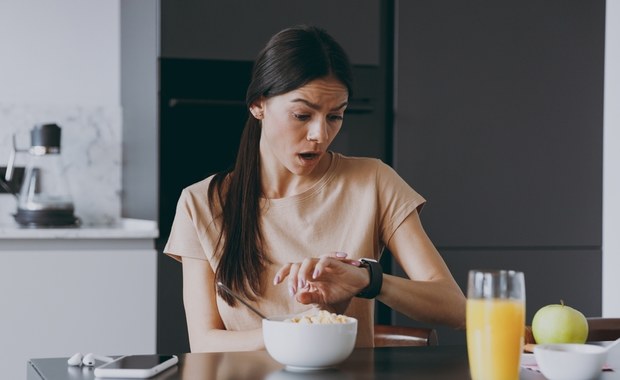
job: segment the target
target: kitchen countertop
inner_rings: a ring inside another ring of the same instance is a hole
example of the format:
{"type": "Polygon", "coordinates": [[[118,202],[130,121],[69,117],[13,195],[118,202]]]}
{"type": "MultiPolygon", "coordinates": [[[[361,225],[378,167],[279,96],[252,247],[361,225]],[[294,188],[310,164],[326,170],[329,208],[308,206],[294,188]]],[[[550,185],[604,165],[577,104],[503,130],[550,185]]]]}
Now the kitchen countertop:
{"type": "Polygon", "coordinates": [[[159,233],[158,227],[155,221],[136,219],[121,219],[116,225],[96,226],[86,226],[63,228],[35,228],[23,227],[14,222],[4,222],[0,223],[0,240],[7,239],[26,239],[30,240],[35,239],[153,239],[158,237],[159,233]]]}

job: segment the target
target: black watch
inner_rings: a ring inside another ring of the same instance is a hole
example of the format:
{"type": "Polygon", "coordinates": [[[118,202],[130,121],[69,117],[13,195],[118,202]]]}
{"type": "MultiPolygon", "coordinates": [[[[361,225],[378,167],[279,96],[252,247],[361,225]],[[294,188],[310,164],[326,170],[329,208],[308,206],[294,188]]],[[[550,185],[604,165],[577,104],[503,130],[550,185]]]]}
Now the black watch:
{"type": "Polygon", "coordinates": [[[358,294],[355,296],[362,298],[373,299],[379,295],[382,287],[383,279],[383,272],[381,264],[377,260],[365,258],[360,259],[361,267],[367,268],[370,277],[370,281],[369,285],[365,288],[358,294]]]}

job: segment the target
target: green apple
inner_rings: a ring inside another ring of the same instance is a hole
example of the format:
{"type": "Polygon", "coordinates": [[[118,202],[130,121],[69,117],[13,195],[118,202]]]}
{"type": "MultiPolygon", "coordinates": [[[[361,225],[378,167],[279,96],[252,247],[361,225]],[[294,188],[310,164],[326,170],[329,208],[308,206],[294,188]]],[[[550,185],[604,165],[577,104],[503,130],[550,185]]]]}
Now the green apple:
{"type": "Polygon", "coordinates": [[[562,301],[561,304],[552,304],[543,307],[536,312],[532,321],[532,332],[537,344],[558,343],[585,343],[588,335],[588,324],[586,318],[582,313],[575,309],[565,305],[562,301]]]}

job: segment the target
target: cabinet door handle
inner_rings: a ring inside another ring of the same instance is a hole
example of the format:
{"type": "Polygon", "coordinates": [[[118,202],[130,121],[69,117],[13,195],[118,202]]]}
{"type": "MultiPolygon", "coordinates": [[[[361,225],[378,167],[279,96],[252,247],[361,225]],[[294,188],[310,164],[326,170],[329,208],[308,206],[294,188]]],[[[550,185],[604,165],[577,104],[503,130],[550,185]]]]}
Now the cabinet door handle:
{"type": "Polygon", "coordinates": [[[350,106],[346,109],[345,114],[366,114],[373,113],[374,111],[374,107],[370,105],[352,105],[354,106],[350,106]]]}
{"type": "MultiPolygon", "coordinates": [[[[171,98],[168,102],[168,106],[172,108],[180,106],[239,106],[246,107],[245,101],[235,100],[200,99],[182,98],[171,98]]],[[[346,113],[355,114],[366,114],[374,112],[374,108],[372,105],[362,104],[352,104],[346,109],[346,113]]]]}
{"type": "Polygon", "coordinates": [[[228,100],[206,99],[177,98],[171,98],[168,102],[168,107],[173,108],[179,106],[241,106],[245,108],[246,106],[245,102],[240,100],[228,100]]]}

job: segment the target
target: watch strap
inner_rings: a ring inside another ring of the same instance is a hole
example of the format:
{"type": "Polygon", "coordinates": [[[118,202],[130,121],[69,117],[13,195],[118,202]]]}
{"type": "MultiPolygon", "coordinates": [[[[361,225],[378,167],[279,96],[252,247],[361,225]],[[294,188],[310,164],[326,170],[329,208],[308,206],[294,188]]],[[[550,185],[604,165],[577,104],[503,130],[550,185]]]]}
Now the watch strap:
{"type": "Polygon", "coordinates": [[[367,268],[370,277],[370,281],[369,285],[365,288],[358,294],[355,296],[362,298],[373,299],[379,295],[382,287],[383,279],[383,272],[381,264],[376,260],[372,259],[362,258],[360,260],[361,266],[367,268]]]}

